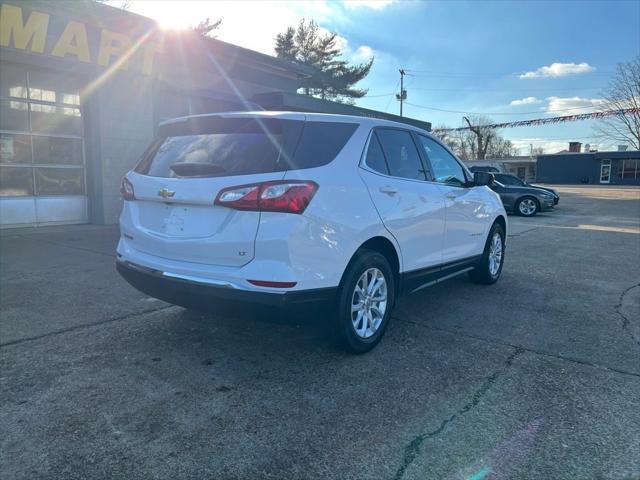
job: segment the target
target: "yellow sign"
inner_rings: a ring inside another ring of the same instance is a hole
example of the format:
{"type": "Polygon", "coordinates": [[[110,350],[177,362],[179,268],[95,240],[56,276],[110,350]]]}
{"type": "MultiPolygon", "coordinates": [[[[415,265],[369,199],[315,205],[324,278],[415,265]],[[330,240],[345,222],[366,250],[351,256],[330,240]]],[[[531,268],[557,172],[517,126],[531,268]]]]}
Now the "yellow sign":
{"type": "Polygon", "coordinates": [[[160,51],[159,45],[149,40],[150,33],[134,43],[129,35],[100,28],[100,39],[97,51],[93,56],[88,40],[86,24],[73,20],[68,20],[65,27],[59,37],[47,45],[47,35],[49,27],[50,14],[32,10],[25,20],[22,7],[2,3],[0,13],[0,46],[9,47],[40,54],[49,54],[56,57],[67,58],[73,58],[80,62],[89,63],[96,63],[104,68],[113,65],[122,70],[127,70],[131,59],[138,58],[137,66],[144,74],[148,75],[152,73],[155,54],[160,51]]]}

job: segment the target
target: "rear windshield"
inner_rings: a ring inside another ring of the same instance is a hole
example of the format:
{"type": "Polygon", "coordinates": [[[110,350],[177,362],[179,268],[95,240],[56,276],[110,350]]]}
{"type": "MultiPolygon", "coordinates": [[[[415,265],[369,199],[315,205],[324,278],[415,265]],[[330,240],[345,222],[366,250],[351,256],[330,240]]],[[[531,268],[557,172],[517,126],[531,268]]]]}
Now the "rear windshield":
{"type": "Polygon", "coordinates": [[[138,173],[159,177],[211,177],[254,174],[322,166],[332,161],[344,146],[357,128],[358,124],[331,122],[310,122],[270,119],[224,119],[213,117],[195,118],[185,123],[166,125],[161,131],[161,138],[149,149],[136,169],[138,173]]]}

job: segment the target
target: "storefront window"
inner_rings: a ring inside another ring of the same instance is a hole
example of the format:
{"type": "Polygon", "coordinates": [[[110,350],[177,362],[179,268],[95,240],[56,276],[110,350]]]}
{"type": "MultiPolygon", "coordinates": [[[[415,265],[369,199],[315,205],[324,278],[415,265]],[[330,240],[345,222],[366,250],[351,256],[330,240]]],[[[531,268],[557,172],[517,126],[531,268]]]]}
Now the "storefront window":
{"type": "Polygon", "coordinates": [[[640,160],[634,159],[625,159],[620,162],[619,175],[620,179],[640,179],[640,160]]]}
{"type": "Polygon", "coordinates": [[[27,99],[26,71],[23,69],[9,65],[3,65],[2,69],[0,69],[0,96],[6,98],[10,97],[27,99]]]}
{"type": "Polygon", "coordinates": [[[61,138],[41,136],[33,136],[33,152],[35,164],[50,164],[73,165],[82,165],[82,142],[77,139],[61,138]]]}
{"type": "Polygon", "coordinates": [[[26,102],[14,100],[0,100],[0,130],[27,131],[29,130],[28,117],[28,105],[26,102]]]}
{"type": "Polygon", "coordinates": [[[31,139],[30,135],[4,133],[6,134],[0,134],[0,163],[5,164],[29,164],[32,162],[31,139]]]}
{"type": "Polygon", "coordinates": [[[0,197],[13,196],[29,196],[34,194],[32,168],[8,167],[0,166],[0,197]]]}
{"type": "Polygon", "coordinates": [[[67,135],[76,135],[80,136],[82,133],[82,122],[79,108],[74,108],[50,105],[46,104],[36,104],[32,103],[30,112],[31,128],[34,133],[55,133],[67,135]]]}
{"type": "Polygon", "coordinates": [[[29,72],[29,94],[31,99],[35,100],[76,105],[80,105],[80,97],[79,93],[81,85],[77,78],[68,75],[47,71],[35,70],[29,72]]]}
{"type": "Polygon", "coordinates": [[[84,195],[84,185],[83,170],[74,168],[35,168],[36,180],[36,194],[41,196],[46,195],[84,195]]]}
{"type": "Polygon", "coordinates": [[[3,65],[0,75],[0,196],[7,197],[62,195],[85,195],[85,175],[83,155],[83,128],[80,104],[80,81],[76,77],[43,70],[30,70],[14,65],[3,65]]]}

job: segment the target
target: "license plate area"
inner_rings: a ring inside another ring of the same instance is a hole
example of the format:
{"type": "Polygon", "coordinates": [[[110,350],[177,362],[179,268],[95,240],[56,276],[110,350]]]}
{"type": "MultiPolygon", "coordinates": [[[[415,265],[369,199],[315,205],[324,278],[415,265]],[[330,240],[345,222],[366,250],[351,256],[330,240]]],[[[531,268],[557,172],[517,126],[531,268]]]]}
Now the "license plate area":
{"type": "Polygon", "coordinates": [[[149,203],[140,209],[140,226],[149,232],[157,235],[178,238],[202,238],[214,235],[217,229],[216,214],[214,206],[197,206],[163,203],[149,203]]]}

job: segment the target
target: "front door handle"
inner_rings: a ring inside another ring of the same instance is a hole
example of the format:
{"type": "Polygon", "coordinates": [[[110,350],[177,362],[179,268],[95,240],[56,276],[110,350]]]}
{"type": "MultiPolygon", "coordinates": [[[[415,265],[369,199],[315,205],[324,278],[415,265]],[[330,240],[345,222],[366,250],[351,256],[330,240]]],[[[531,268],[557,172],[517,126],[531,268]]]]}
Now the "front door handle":
{"type": "Polygon", "coordinates": [[[451,200],[455,200],[457,197],[456,193],[451,192],[446,194],[446,198],[450,199],[451,200]]]}
{"type": "Polygon", "coordinates": [[[398,189],[394,187],[390,186],[382,186],[384,187],[380,187],[379,190],[382,194],[383,193],[390,195],[394,195],[398,193],[398,189]]]}

